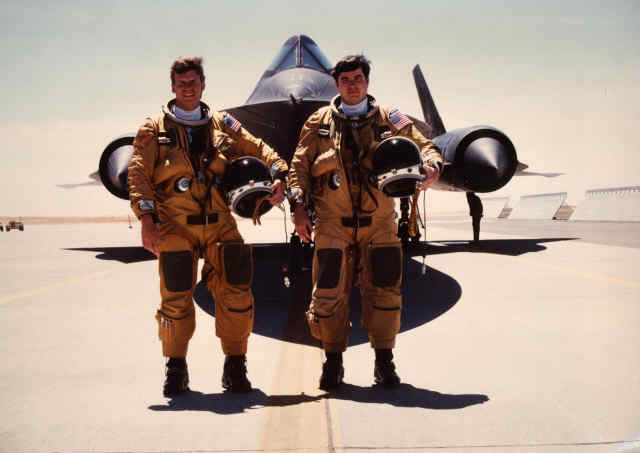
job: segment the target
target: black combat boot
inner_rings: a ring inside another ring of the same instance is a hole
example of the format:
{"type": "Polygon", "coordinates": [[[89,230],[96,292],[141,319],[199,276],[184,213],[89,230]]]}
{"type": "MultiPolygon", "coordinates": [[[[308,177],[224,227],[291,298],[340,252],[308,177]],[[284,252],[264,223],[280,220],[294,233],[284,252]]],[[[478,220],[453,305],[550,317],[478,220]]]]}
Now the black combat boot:
{"type": "Polygon", "coordinates": [[[189,390],[188,384],[189,380],[187,365],[185,358],[169,358],[166,364],[166,377],[163,388],[163,393],[165,397],[170,397],[189,390]]]}
{"type": "Polygon", "coordinates": [[[400,378],[395,371],[395,366],[393,362],[393,355],[391,349],[376,349],[375,352],[376,356],[374,372],[375,383],[387,388],[392,388],[397,387],[400,383],[400,378]]]}
{"type": "Polygon", "coordinates": [[[224,365],[224,369],[222,379],[222,384],[223,388],[233,393],[248,393],[252,389],[250,381],[246,377],[247,370],[246,365],[246,359],[245,355],[236,355],[232,356],[226,356],[224,365]]]}
{"type": "Polygon", "coordinates": [[[342,383],[344,375],[344,369],[343,365],[342,354],[338,352],[339,353],[325,353],[327,358],[323,365],[323,371],[320,379],[319,388],[323,390],[329,390],[337,387],[342,383]]]}

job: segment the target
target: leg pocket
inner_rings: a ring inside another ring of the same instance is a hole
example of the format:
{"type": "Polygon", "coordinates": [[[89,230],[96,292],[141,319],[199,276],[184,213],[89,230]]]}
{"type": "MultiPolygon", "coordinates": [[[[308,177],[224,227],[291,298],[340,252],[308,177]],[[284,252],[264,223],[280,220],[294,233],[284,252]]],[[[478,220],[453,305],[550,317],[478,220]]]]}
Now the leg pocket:
{"type": "Polygon", "coordinates": [[[347,253],[348,243],[342,240],[330,237],[321,236],[316,239],[315,251],[313,261],[313,298],[334,299],[341,297],[349,283],[353,265],[353,260],[349,260],[347,253]]]}
{"type": "Polygon", "coordinates": [[[312,336],[318,340],[322,340],[322,334],[320,325],[319,320],[316,314],[310,310],[306,312],[306,316],[310,331],[312,336]]]}
{"type": "Polygon", "coordinates": [[[241,242],[232,242],[230,243],[219,243],[215,245],[218,247],[218,253],[220,258],[219,265],[223,273],[224,280],[231,286],[244,287],[250,287],[253,277],[253,267],[252,246],[241,242]]]}
{"type": "Polygon", "coordinates": [[[384,347],[379,345],[391,345],[400,327],[402,303],[401,291],[402,263],[403,258],[401,246],[397,243],[385,243],[373,243],[368,246],[365,264],[368,268],[366,272],[367,277],[361,288],[363,292],[363,328],[368,331],[373,347],[384,347]]]}
{"type": "Polygon", "coordinates": [[[159,260],[164,280],[165,287],[172,292],[181,292],[190,290],[193,284],[193,256],[191,251],[186,250],[182,251],[166,251],[160,252],[159,260]]]}
{"type": "Polygon", "coordinates": [[[246,340],[252,330],[253,326],[254,316],[253,297],[250,291],[236,291],[230,289],[216,295],[216,318],[215,323],[217,336],[226,342],[241,342],[246,340]]]}
{"type": "Polygon", "coordinates": [[[207,256],[213,267],[213,271],[207,275],[207,283],[215,301],[215,316],[216,334],[222,339],[223,344],[245,342],[253,327],[254,313],[254,300],[251,291],[251,285],[253,277],[253,268],[252,247],[239,241],[219,242],[210,247],[207,256]]]}
{"type": "Polygon", "coordinates": [[[340,249],[335,249],[319,249],[317,253],[318,272],[317,281],[317,288],[326,289],[336,288],[339,282],[342,269],[342,263],[343,251],[340,249]]]}
{"type": "Polygon", "coordinates": [[[395,287],[399,284],[402,273],[402,251],[400,246],[393,244],[370,244],[369,249],[370,281],[374,286],[383,288],[390,287],[395,287]]]}

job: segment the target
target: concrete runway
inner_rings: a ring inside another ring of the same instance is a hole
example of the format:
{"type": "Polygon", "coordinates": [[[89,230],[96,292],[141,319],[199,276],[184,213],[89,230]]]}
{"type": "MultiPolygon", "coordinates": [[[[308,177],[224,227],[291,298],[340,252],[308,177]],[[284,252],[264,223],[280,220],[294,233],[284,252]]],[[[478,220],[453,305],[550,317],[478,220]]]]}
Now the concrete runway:
{"type": "MultiPolygon", "coordinates": [[[[196,292],[198,326],[188,356],[192,392],[170,400],[161,396],[164,368],[154,315],[159,302],[157,261],[139,248],[139,225],[130,230],[126,224],[25,225],[25,232],[0,233],[0,351],[5,364],[0,371],[0,452],[251,452],[255,451],[346,452],[619,452],[640,451],[640,247],[640,223],[483,221],[482,245],[473,248],[465,242],[471,235],[469,218],[431,222],[426,239],[425,275],[420,251],[407,263],[403,323],[394,354],[403,385],[392,391],[372,387],[373,353],[358,325],[359,298],[353,300],[351,346],[345,354],[345,385],[330,395],[317,388],[323,355],[307,331],[302,314],[306,308],[282,283],[283,247],[255,247],[256,326],[249,342],[248,368],[254,391],[247,395],[225,394],[220,384],[223,356],[213,330],[212,300],[201,284],[196,292]]],[[[258,228],[245,221],[240,225],[246,241],[256,243],[283,241],[283,220],[272,214],[258,228]]]]}

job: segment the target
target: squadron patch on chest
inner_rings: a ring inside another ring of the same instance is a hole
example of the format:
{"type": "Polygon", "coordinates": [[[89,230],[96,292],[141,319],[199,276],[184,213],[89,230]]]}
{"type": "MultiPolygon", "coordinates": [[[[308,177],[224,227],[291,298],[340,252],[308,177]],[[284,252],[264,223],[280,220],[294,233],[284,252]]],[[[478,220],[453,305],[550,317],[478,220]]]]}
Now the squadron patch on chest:
{"type": "Polygon", "coordinates": [[[241,127],[242,126],[240,122],[231,115],[224,111],[223,116],[223,120],[224,124],[235,132],[237,132],[241,127]]]}
{"type": "Polygon", "coordinates": [[[396,107],[389,112],[389,120],[394,127],[399,130],[408,125],[413,123],[411,119],[410,119],[405,115],[400,112],[396,107]]]}

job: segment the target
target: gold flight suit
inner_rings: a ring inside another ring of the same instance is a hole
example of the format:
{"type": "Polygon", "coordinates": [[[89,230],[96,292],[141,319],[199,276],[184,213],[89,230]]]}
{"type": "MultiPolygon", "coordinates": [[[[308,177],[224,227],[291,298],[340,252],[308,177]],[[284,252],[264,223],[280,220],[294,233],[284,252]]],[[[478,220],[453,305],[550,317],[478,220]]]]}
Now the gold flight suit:
{"type": "Polygon", "coordinates": [[[406,137],[415,142],[421,151],[424,163],[441,164],[442,158],[434,144],[422,134],[411,120],[397,111],[377,106],[375,99],[368,95],[368,113],[359,117],[347,117],[339,109],[340,97],[336,96],[329,105],[312,114],[303,126],[297,148],[291,162],[288,183],[289,190],[297,196],[296,202],[308,206],[311,201],[317,217],[314,226],[313,291],[307,319],[312,335],[322,341],[325,352],[342,352],[346,350],[350,328],[349,315],[349,295],[354,284],[360,288],[362,299],[362,326],[368,333],[372,348],[393,349],[400,327],[401,311],[402,251],[397,229],[394,199],[385,195],[372,184],[372,154],[380,141],[394,135],[406,137]]]}
{"type": "Polygon", "coordinates": [[[178,118],[172,113],[173,99],[158,117],[146,119],[136,135],[128,176],[131,206],[137,217],[150,214],[154,216],[162,239],[159,256],[161,304],[156,316],[165,357],[186,357],[189,341],[195,329],[195,312],[192,296],[195,289],[198,259],[205,258],[202,275],[215,301],[215,328],[225,355],[241,355],[246,353],[248,337],[253,327],[254,314],[251,287],[253,275],[252,251],[250,245],[245,245],[219,185],[228,163],[241,156],[255,156],[265,163],[274,179],[283,179],[287,171],[286,162],[263,141],[254,137],[232,116],[223,112],[210,112],[207,104],[201,103],[202,119],[198,121],[186,121],[178,118]]]}

